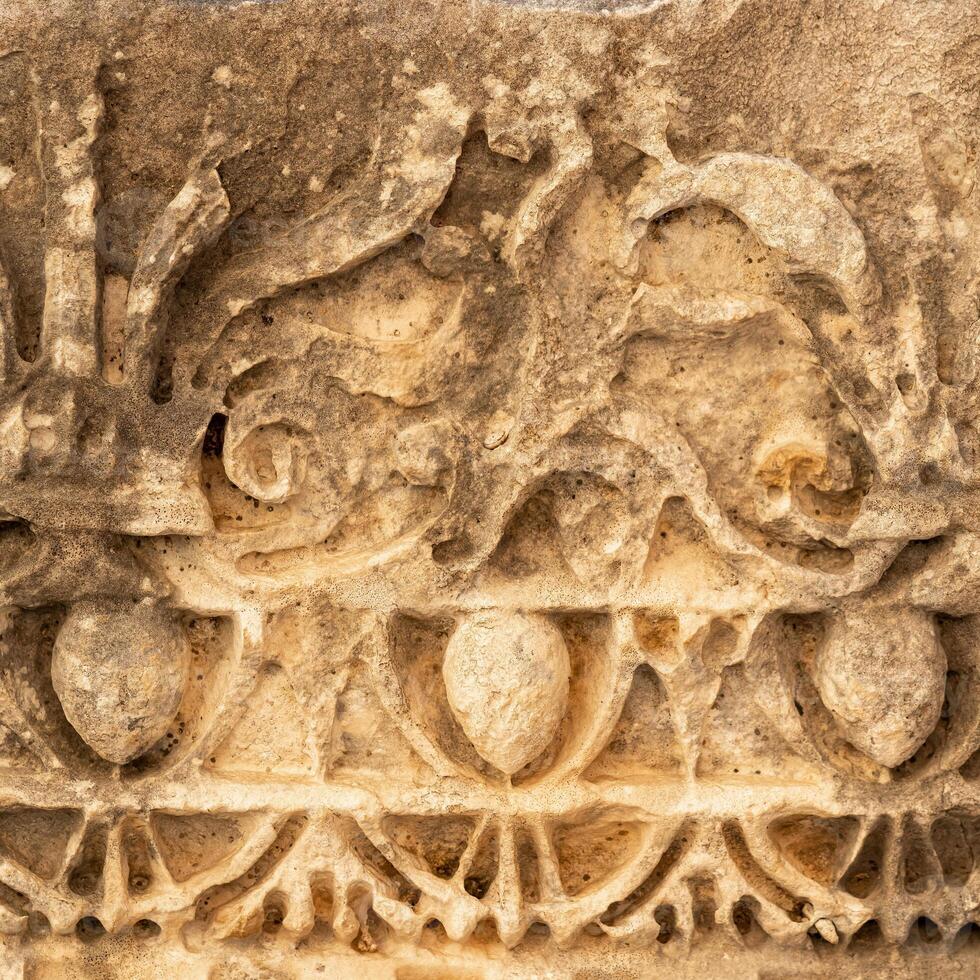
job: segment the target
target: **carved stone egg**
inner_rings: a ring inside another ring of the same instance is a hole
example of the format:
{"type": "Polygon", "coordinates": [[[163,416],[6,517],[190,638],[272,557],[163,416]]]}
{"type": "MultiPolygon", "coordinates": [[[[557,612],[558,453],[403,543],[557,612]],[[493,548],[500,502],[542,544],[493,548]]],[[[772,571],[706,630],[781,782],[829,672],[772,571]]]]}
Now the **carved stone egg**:
{"type": "Polygon", "coordinates": [[[496,768],[511,776],[539,755],[553,739],[567,709],[570,668],[568,651],[560,631],[544,617],[500,611],[483,611],[468,618],[458,628],[448,644],[442,669],[450,708],[479,754],[496,768]]]}
{"type": "Polygon", "coordinates": [[[81,602],[72,606],[60,630],[53,649],[51,679],[68,721],[91,748],[108,761],[123,764],[143,754],[166,732],[181,702],[190,661],[190,646],[178,618],[169,610],[144,602],[133,604],[109,604],[81,602]]]}
{"type": "Polygon", "coordinates": [[[853,745],[884,766],[895,767],[912,756],[937,724],[944,699],[947,662],[933,617],[915,608],[860,614],[849,612],[838,613],[831,623],[816,660],[814,680],[825,706],[832,712],[844,735],[853,745]]]}

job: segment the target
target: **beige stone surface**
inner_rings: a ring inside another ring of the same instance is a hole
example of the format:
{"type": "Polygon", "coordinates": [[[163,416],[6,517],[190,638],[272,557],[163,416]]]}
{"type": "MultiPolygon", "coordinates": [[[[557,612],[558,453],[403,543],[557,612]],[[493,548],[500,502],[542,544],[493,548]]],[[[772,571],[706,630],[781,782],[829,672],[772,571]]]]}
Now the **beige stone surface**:
{"type": "Polygon", "coordinates": [[[971,978],[980,975],[980,11],[970,0],[665,0],[658,2],[60,0],[7,0],[0,24],[0,978],[427,978],[971,978]]]}

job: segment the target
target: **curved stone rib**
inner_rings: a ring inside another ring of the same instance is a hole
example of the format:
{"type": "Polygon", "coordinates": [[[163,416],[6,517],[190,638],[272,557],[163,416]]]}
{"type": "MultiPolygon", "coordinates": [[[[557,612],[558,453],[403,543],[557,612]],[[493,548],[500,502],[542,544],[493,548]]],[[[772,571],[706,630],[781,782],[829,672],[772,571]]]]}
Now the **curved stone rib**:
{"type": "Polygon", "coordinates": [[[443,199],[455,175],[455,168],[472,111],[458,102],[442,82],[418,93],[419,108],[396,136],[390,139],[360,183],[293,228],[266,241],[260,248],[236,255],[217,276],[208,299],[202,341],[193,360],[196,364],[226,323],[263,299],[272,298],[284,290],[348,270],[376,256],[428,221],[443,199]]]}
{"type": "Polygon", "coordinates": [[[588,174],[592,163],[593,149],[591,137],[577,115],[570,115],[560,119],[550,132],[550,145],[554,160],[553,165],[536,183],[519,209],[503,250],[504,259],[520,271],[529,271],[538,264],[543,254],[550,228],[563,207],[588,174]]]}
{"type": "Polygon", "coordinates": [[[498,934],[507,948],[512,948],[521,940],[529,924],[529,916],[523,903],[519,868],[513,822],[508,817],[500,822],[500,838],[498,846],[498,867],[497,876],[491,889],[498,934]]]}
{"type": "MultiPolygon", "coordinates": [[[[814,920],[832,916],[847,931],[857,927],[868,909],[865,903],[836,887],[827,887],[806,876],[781,857],[779,850],[767,832],[767,826],[773,815],[767,813],[764,819],[742,819],[740,825],[749,852],[760,868],[778,884],[794,894],[805,896],[813,910],[809,918],[814,920]]],[[[863,841],[863,834],[856,834],[847,854],[840,857],[840,865],[845,868],[849,866],[863,841]]],[[[753,895],[762,902],[764,897],[753,888],[753,895]]],[[[785,924],[785,913],[781,918],[785,924]]]]}
{"type": "Polygon", "coordinates": [[[545,904],[566,899],[566,893],[562,883],[558,860],[555,853],[548,827],[539,815],[533,814],[526,818],[531,839],[537,855],[539,874],[540,901],[545,904]]]}
{"type": "Polygon", "coordinates": [[[643,893],[637,904],[613,921],[604,921],[605,914],[599,920],[600,928],[611,937],[621,939],[637,936],[649,936],[652,927],[660,928],[652,914],[654,905],[660,904],[661,896],[685,877],[684,873],[688,868],[687,858],[698,845],[700,832],[694,824],[675,821],[661,823],[659,827],[652,825],[644,842],[644,856],[635,866],[625,870],[602,890],[610,907],[637,891],[643,893]],[[682,833],[691,840],[668,867],[657,869],[682,833]],[[657,872],[657,879],[650,881],[649,877],[657,872]]]}
{"type": "Polygon", "coordinates": [[[634,672],[640,661],[640,655],[636,643],[633,617],[629,611],[619,610],[613,614],[607,647],[608,655],[613,661],[610,674],[610,683],[597,699],[595,709],[587,720],[588,728],[568,760],[561,767],[559,776],[569,772],[582,773],[599,754],[608,742],[620,717],[633,683],[634,672]]]}
{"type": "Polygon", "coordinates": [[[53,933],[67,933],[71,931],[85,906],[82,900],[70,894],[66,885],[60,884],[56,887],[51,887],[40,878],[6,858],[0,857],[0,882],[31,898],[34,907],[43,909],[49,920],[53,933]]]}
{"type": "MultiPolygon", "coordinates": [[[[422,897],[413,909],[415,920],[411,924],[411,933],[417,939],[426,923],[433,917],[440,921],[452,939],[460,941],[472,934],[484,911],[480,901],[464,890],[463,857],[471,863],[481,836],[488,822],[488,814],[483,814],[472,834],[467,848],[453,877],[447,880],[434,874],[413,854],[387,837],[382,827],[382,813],[375,812],[368,815],[358,815],[358,825],[383,855],[410,881],[422,891],[422,897]]],[[[393,916],[389,924],[408,927],[410,921],[403,910],[392,906],[389,911],[393,916]]]]}
{"type": "Polygon", "coordinates": [[[46,733],[30,720],[6,687],[0,687],[0,716],[3,720],[3,727],[14,734],[30,752],[35,753],[49,770],[58,770],[63,768],[63,764],[54,750],[48,743],[46,733]]]}
{"type": "Polygon", "coordinates": [[[391,655],[393,640],[389,625],[379,618],[375,625],[373,639],[369,644],[365,660],[371,672],[375,692],[384,708],[415,751],[436,772],[443,776],[463,776],[463,768],[446,756],[437,746],[424,729],[414,718],[398,679],[391,655]]]}
{"type": "Polygon", "coordinates": [[[278,813],[263,814],[255,826],[251,828],[247,842],[226,861],[196,873],[180,884],[179,901],[182,907],[202,892],[218,884],[234,880],[248,871],[276,839],[278,813]]]}
{"type": "Polygon", "coordinates": [[[124,374],[129,384],[147,388],[152,381],[163,327],[162,307],[196,253],[210,245],[226,226],[230,215],[229,202],[216,168],[200,169],[191,176],[154,225],[142,246],[128,293],[126,323],[124,374]]]}
{"type": "Polygon", "coordinates": [[[78,76],[65,78],[60,69],[46,68],[43,77],[35,75],[41,147],[41,162],[45,185],[45,294],[40,347],[57,372],[80,377],[93,377],[99,366],[97,338],[100,294],[98,262],[96,252],[96,209],[99,199],[94,160],[94,148],[105,108],[95,85],[96,66],[88,65],[78,76]]]}
{"type": "Polygon", "coordinates": [[[747,153],[724,153],[693,169],[675,164],[641,181],[631,194],[626,210],[630,228],[621,259],[627,262],[635,258],[635,241],[646,234],[648,223],[670,211],[701,202],[714,203],[736,214],[753,232],[763,244],[779,252],[798,271],[825,277],[837,288],[852,314],[859,315],[864,307],[877,299],[881,288],[869,264],[864,237],[845,208],[829,189],[791,161],[747,153]]]}

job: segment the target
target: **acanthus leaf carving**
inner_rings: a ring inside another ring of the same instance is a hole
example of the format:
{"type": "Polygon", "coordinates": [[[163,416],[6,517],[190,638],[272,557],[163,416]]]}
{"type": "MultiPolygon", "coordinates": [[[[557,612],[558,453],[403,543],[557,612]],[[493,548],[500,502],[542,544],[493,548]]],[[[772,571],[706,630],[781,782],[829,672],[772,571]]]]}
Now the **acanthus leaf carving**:
{"type": "MultiPolygon", "coordinates": [[[[679,95],[674,55],[627,33],[628,16],[543,11],[519,4],[480,13],[494,31],[521,30],[525,67],[469,47],[459,70],[391,53],[403,40],[377,41],[377,118],[362,124],[340,68],[379,27],[369,12],[339,30],[345,46],[302,60],[282,93],[231,48],[198,80],[172,84],[202,105],[142,112],[147,126],[186,130],[178,147],[136,141],[128,100],[140,86],[130,32],[103,36],[59,69],[57,31],[27,38],[38,188],[45,199],[33,282],[16,247],[0,269],[0,619],[0,929],[12,949],[67,958],[83,943],[147,942],[213,966],[225,954],[253,969],[374,961],[408,978],[444,959],[447,970],[646,967],[664,946],[687,976],[712,948],[741,968],[822,962],[879,941],[899,947],[896,963],[975,931],[980,764],[975,442],[966,304],[944,312],[923,299],[921,234],[962,249],[942,260],[961,290],[970,284],[972,149],[949,136],[900,166],[934,196],[892,243],[874,186],[895,177],[833,168],[831,142],[761,135],[737,115],[708,124],[712,102],[679,95]],[[138,150],[155,186],[124,241],[99,204],[139,177],[138,150]]],[[[273,19],[293,16],[262,7],[186,15],[206,36],[227,18],[250,17],[275,51],[273,19]]],[[[921,94],[910,101],[922,132],[947,118],[921,94]]]]}

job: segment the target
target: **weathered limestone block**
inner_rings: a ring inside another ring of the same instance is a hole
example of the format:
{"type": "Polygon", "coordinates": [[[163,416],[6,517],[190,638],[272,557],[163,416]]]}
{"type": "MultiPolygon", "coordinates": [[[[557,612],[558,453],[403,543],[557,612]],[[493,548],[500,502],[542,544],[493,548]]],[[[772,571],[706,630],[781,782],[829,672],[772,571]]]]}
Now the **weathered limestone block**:
{"type": "Polygon", "coordinates": [[[7,0],[0,24],[0,978],[68,978],[686,978],[977,977],[980,968],[980,9],[973,1],[584,0],[7,0]]]}

